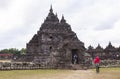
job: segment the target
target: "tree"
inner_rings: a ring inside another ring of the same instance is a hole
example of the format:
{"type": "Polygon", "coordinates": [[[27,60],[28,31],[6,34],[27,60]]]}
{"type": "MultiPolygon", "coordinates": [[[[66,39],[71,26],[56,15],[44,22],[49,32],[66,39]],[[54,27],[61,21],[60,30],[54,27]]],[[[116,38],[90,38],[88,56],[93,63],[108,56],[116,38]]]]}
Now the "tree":
{"type": "Polygon", "coordinates": [[[22,55],[25,55],[26,53],[26,48],[22,48],[20,51],[21,56],[22,55]]]}
{"type": "Polygon", "coordinates": [[[0,53],[5,54],[9,54],[10,53],[8,49],[4,49],[0,51],[0,53]]]}
{"type": "Polygon", "coordinates": [[[9,53],[16,55],[20,55],[20,51],[18,49],[14,48],[10,48],[9,51],[9,53]]]}
{"type": "Polygon", "coordinates": [[[22,48],[21,50],[15,48],[11,48],[9,49],[4,49],[0,51],[0,53],[4,54],[8,54],[19,55],[25,55],[26,53],[26,48],[22,48]]]}

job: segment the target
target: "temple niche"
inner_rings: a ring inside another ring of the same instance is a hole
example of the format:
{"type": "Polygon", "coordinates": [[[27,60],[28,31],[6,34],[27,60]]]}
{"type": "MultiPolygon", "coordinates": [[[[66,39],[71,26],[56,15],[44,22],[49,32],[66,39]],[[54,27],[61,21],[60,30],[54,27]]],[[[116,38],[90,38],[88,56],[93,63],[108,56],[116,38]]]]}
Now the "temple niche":
{"type": "Polygon", "coordinates": [[[49,11],[48,15],[42,24],[39,30],[27,44],[27,57],[26,61],[30,61],[35,63],[39,63],[44,66],[47,66],[49,68],[68,68],[73,64],[81,65],[83,64],[85,60],[84,56],[85,46],[84,48],[84,43],[79,40],[75,32],[72,31],[71,27],[66,21],[63,15],[61,20],[58,19],[57,14],[55,15],[53,12],[52,6],[49,11]]]}

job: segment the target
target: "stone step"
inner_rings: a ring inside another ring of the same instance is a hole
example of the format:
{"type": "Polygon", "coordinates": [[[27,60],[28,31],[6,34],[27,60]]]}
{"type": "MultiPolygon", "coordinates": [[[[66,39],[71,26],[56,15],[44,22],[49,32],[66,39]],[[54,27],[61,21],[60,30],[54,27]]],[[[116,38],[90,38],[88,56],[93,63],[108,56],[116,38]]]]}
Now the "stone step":
{"type": "Polygon", "coordinates": [[[73,64],[71,65],[74,70],[86,70],[88,68],[86,67],[85,67],[79,64],[73,64]]]}

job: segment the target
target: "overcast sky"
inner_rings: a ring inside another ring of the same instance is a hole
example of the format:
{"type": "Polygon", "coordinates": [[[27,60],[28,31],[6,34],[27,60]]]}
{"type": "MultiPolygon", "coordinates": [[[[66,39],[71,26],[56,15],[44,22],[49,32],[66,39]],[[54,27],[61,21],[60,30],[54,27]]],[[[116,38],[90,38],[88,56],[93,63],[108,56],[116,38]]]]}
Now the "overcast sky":
{"type": "Polygon", "coordinates": [[[31,38],[32,38],[34,34],[36,34],[44,20],[48,14],[50,7],[51,3],[52,4],[54,12],[58,14],[59,19],[61,19],[62,14],[64,14],[64,16],[67,21],[71,26],[72,30],[76,33],[79,39],[83,42],[84,42],[86,48],[90,45],[94,46],[95,48],[98,44],[98,43],[103,47],[105,48],[108,44],[110,40],[115,47],[119,47],[120,45],[120,0],[0,0],[0,49],[11,48],[17,48],[19,49],[24,48],[26,47],[26,43],[28,43],[31,38]]]}

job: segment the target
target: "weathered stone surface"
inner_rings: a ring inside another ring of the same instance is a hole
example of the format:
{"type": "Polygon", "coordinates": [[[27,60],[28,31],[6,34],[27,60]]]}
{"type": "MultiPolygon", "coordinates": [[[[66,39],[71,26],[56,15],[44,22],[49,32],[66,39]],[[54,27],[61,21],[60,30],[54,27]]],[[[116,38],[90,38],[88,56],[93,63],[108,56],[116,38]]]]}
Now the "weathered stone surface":
{"type": "Polygon", "coordinates": [[[91,46],[89,46],[87,52],[93,57],[91,58],[96,58],[94,57],[98,56],[103,60],[110,60],[108,59],[113,60],[120,60],[120,46],[119,48],[115,48],[111,43],[110,41],[107,47],[106,45],[106,48],[103,49],[98,43],[98,46],[95,48],[94,48],[91,46]]]}
{"type": "Polygon", "coordinates": [[[38,32],[33,37],[29,42],[27,45],[27,55],[31,55],[33,56],[29,59],[25,59],[28,61],[31,61],[36,63],[40,63],[49,67],[50,68],[66,68],[70,66],[72,65],[70,64],[78,64],[80,65],[84,63],[84,53],[83,53],[85,50],[84,43],[79,40],[75,32],[72,31],[71,27],[66,21],[63,15],[62,18],[59,22],[58,16],[53,13],[52,6],[48,15],[44,21],[44,22],[41,26],[38,32]],[[73,57],[77,56],[76,57],[76,58],[73,57]]]}

